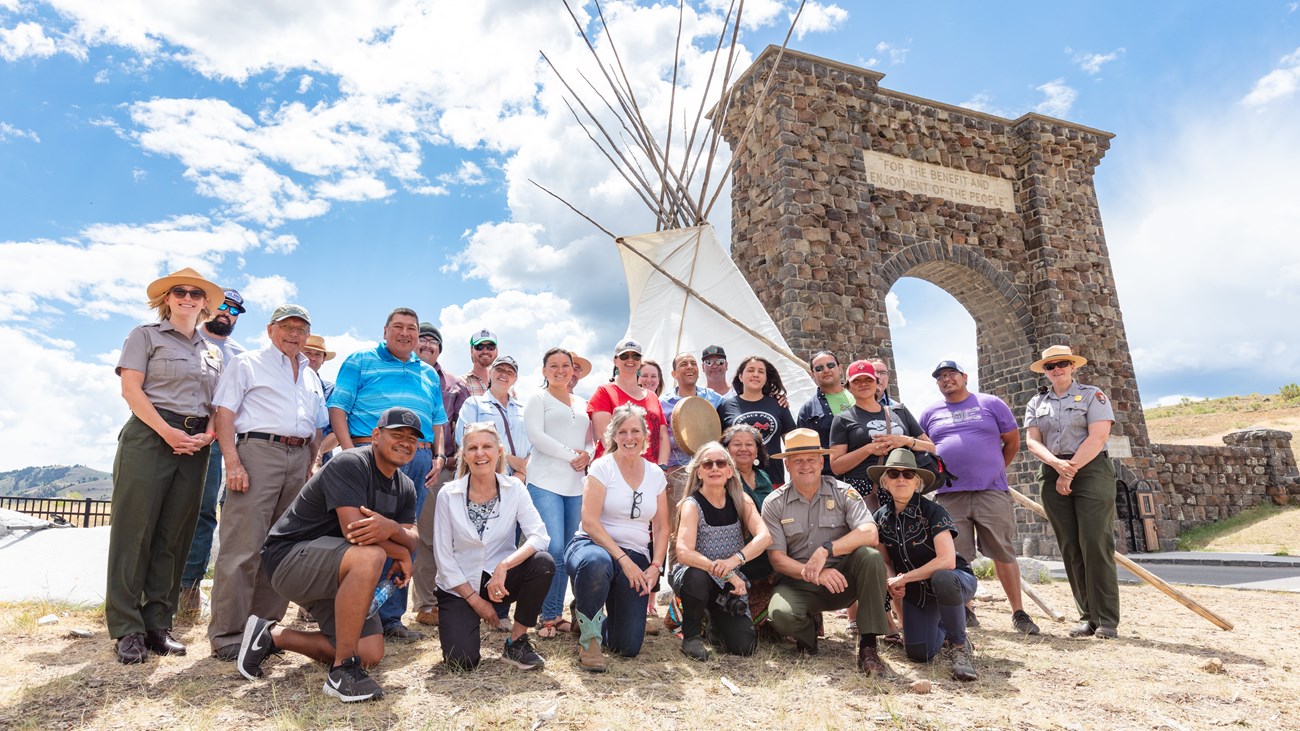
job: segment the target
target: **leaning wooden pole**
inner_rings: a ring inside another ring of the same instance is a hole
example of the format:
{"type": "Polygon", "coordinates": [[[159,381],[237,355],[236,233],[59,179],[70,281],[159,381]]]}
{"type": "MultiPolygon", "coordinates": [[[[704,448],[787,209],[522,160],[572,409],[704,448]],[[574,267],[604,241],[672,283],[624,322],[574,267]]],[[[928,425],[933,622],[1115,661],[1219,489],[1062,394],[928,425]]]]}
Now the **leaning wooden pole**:
{"type": "MultiPolygon", "coordinates": [[[[1115,561],[1125,568],[1186,607],[1225,631],[1233,630],[1233,623],[1201,605],[1180,591],[1120,553],[1114,552],[1115,561]]],[[[1038,503],[1014,489],[1010,489],[1010,494],[1017,503],[1033,512],[1040,517],[1046,519],[1046,513],[1043,507],[1038,503]]]]}
{"type": "Polygon", "coordinates": [[[1056,622],[1064,622],[1066,619],[1065,615],[1060,612],[1051,605],[1042,597],[1026,582],[1022,582],[1021,587],[1022,593],[1028,596],[1046,613],[1056,622]]]}

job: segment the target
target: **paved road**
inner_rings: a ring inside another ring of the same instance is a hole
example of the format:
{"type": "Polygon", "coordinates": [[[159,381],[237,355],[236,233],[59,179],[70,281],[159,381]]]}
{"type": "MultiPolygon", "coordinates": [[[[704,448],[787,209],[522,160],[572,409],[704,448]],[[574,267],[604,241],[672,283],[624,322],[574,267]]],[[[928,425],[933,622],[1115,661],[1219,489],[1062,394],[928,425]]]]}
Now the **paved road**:
{"type": "MultiPolygon", "coordinates": [[[[1300,557],[1280,557],[1257,554],[1239,554],[1196,552],[1170,552],[1155,554],[1141,554],[1130,556],[1135,562],[1162,579],[1173,584],[1201,585],[1243,589],[1282,591],[1300,593],[1300,557]]],[[[1065,578],[1063,565],[1059,562],[1046,562],[1054,578],[1065,578]]],[[[1119,577],[1121,581],[1132,583],[1143,582],[1136,576],[1120,567],[1119,577]]]]}

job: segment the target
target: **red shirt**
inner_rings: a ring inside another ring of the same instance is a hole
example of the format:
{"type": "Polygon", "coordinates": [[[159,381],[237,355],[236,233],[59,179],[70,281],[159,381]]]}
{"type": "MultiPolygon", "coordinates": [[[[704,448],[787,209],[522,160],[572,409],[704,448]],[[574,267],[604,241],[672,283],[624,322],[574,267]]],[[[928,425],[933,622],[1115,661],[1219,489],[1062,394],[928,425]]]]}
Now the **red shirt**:
{"type": "MultiPolygon", "coordinates": [[[[647,439],[647,448],[643,455],[645,459],[653,463],[659,463],[658,452],[660,445],[660,428],[667,425],[659,399],[653,392],[645,389],[646,397],[642,400],[635,400],[614,383],[608,383],[599,387],[588,402],[587,413],[594,420],[594,414],[602,412],[612,414],[614,409],[626,403],[636,404],[645,410],[648,430],[647,439]]],[[[596,435],[596,458],[604,454],[603,435],[596,435]]]]}

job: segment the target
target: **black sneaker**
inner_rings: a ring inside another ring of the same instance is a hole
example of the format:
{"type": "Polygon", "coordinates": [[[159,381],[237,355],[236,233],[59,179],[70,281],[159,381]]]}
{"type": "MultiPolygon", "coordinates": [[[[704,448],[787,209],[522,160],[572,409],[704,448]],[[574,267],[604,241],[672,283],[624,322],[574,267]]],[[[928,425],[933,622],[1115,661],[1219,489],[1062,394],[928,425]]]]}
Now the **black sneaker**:
{"type": "Polygon", "coordinates": [[[965,607],[966,626],[969,628],[976,628],[980,627],[980,622],[974,611],[969,605],[965,607]]]}
{"type": "Polygon", "coordinates": [[[505,642],[501,660],[523,670],[528,670],[540,668],[544,665],[544,658],[534,650],[526,633],[516,640],[512,641],[508,639],[505,642]]]}
{"type": "Polygon", "coordinates": [[[1013,613],[1012,619],[1014,628],[1019,632],[1028,635],[1039,635],[1040,629],[1024,610],[1018,610],[1013,613]]]}
{"type": "Polygon", "coordinates": [[[346,703],[378,699],[383,697],[382,690],[361,665],[359,657],[353,656],[340,665],[331,667],[323,688],[326,693],[346,703]]]}
{"type": "Polygon", "coordinates": [[[270,633],[276,622],[272,620],[265,620],[255,616],[250,616],[246,623],[239,650],[237,666],[241,675],[250,680],[254,680],[263,676],[261,665],[276,648],[270,633]]]}
{"type": "Polygon", "coordinates": [[[404,643],[415,642],[424,639],[425,635],[418,631],[409,628],[399,622],[384,628],[383,633],[386,641],[404,643]]]}
{"type": "Polygon", "coordinates": [[[709,660],[709,653],[702,638],[698,636],[694,636],[689,638],[684,639],[681,648],[682,654],[693,660],[704,662],[709,660]]]}

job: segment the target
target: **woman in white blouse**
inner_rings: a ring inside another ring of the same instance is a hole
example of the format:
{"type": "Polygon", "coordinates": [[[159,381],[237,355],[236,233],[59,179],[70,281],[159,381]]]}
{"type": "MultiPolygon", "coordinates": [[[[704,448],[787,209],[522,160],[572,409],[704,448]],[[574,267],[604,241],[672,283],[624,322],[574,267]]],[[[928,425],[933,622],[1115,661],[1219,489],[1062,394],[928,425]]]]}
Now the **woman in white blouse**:
{"type": "Polygon", "coordinates": [[[542,606],[539,637],[550,638],[572,630],[570,622],[562,618],[567,579],[563,556],[568,544],[580,527],[584,473],[594,454],[594,442],[585,400],[570,393],[569,388],[576,366],[572,353],[561,348],[550,348],[543,357],[544,387],[526,401],[523,416],[527,434],[533,450],[528,473],[528,492],[546,527],[550,540],[547,550],[555,561],[556,570],[550,589],[542,606]]]}
{"type": "Polygon", "coordinates": [[[460,669],[474,669],[480,663],[480,620],[496,627],[499,607],[515,603],[515,622],[503,649],[502,660],[525,670],[541,667],[545,660],[532,649],[527,630],[534,625],[554,573],[554,561],[545,550],[550,541],[545,528],[521,481],[505,475],[505,453],[493,424],[477,423],[465,427],[456,479],[443,486],[437,498],[434,534],[434,549],[437,561],[437,593],[440,610],[440,637],[444,662],[460,669]],[[516,529],[525,537],[517,548],[516,529]]]}
{"type": "Polygon", "coordinates": [[[606,454],[592,462],[583,490],[581,529],[565,551],[565,562],[573,584],[579,633],[579,666],[588,671],[603,672],[608,668],[600,645],[629,658],[639,654],[644,638],[647,600],[660,577],[669,535],[666,478],[658,466],[644,459],[648,433],[644,409],[631,403],[615,407],[602,438],[606,454]]]}

